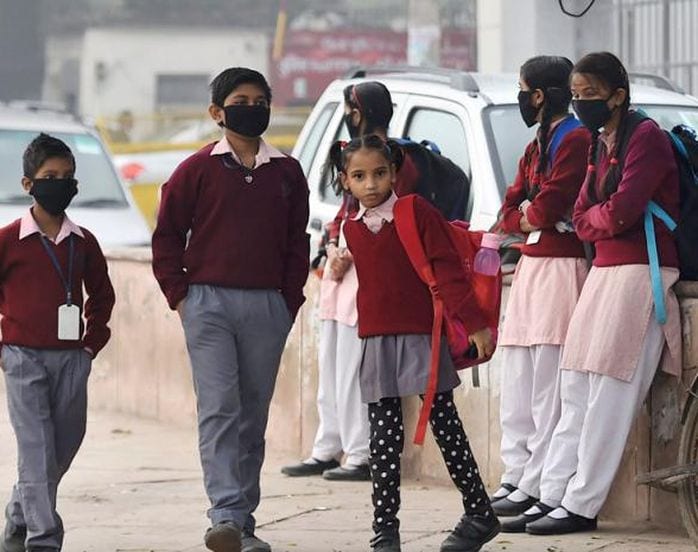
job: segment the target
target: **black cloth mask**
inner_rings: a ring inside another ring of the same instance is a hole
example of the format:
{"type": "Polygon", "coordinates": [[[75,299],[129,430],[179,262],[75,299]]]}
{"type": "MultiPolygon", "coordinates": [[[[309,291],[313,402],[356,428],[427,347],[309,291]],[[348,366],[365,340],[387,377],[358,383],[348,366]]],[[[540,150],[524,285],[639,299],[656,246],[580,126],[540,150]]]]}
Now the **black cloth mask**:
{"type": "Polygon", "coordinates": [[[249,137],[259,137],[266,131],[269,125],[270,115],[270,108],[263,105],[229,105],[224,107],[225,118],[225,122],[219,122],[219,126],[224,127],[238,134],[249,137]]]}
{"type": "Polygon", "coordinates": [[[542,107],[536,107],[531,104],[531,99],[533,92],[529,90],[530,91],[521,90],[518,94],[518,102],[521,115],[522,118],[527,127],[531,127],[537,123],[536,118],[542,107]]]}
{"type": "Polygon", "coordinates": [[[359,126],[353,125],[353,116],[352,112],[351,112],[344,115],[344,121],[349,133],[351,139],[358,138],[360,131],[359,126]]]}
{"type": "Polygon", "coordinates": [[[34,179],[30,193],[41,207],[50,214],[54,216],[58,216],[62,214],[68,206],[73,198],[77,193],[77,180],[73,178],[60,179],[52,178],[41,178],[39,179],[34,179]]]}
{"type": "Polygon", "coordinates": [[[608,107],[607,103],[611,96],[606,99],[579,100],[577,99],[572,101],[573,108],[579,119],[583,125],[593,132],[597,132],[601,127],[605,126],[612,117],[613,111],[608,107]]]}

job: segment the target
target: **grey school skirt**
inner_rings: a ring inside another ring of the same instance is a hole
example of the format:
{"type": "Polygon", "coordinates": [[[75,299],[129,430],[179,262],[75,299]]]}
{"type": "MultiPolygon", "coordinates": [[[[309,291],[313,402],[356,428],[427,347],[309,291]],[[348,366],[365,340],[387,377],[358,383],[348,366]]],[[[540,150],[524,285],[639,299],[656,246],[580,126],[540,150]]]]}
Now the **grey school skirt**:
{"type": "MultiPolygon", "coordinates": [[[[431,335],[405,335],[375,336],[362,339],[362,358],[360,370],[360,386],[363,403],[376,402],[383,398],[403,397],[423,394],[426,390],[429,374],[431,347],[431,335]]],[[[437,391],[444,392],[459,386],[460,381],[450,357],[446,343],[442,340],[437,391]]]]}

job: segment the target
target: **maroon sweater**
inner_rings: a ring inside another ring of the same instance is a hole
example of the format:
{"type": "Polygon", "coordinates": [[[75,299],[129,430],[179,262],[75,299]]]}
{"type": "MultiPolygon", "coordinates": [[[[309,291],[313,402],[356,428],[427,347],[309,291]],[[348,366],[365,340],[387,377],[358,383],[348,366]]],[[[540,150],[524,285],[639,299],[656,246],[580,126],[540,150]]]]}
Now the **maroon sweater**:
{"type": "MultiPolygon", "coordinates": [[[[637,127],[629,141],[618,190],[605,200],[593,205],[588,198],[589,177],[585,182],[575,206],[574,221],[576,231],[582,240],[594,242],[596,249],[595,266],[609,266],[631,264],[648,264],[644,226],[644,212],[650,200],[653,200],[666,210],[671,217],[677,220],[679,213],[679,187],[678,170],[669,139],[654,121],[646,120],[637,127]]],[[[655,229],[660,265],[670,267],[678,267],[678,255],[675,239],[666,226],[660,221],[655,220],[655,229]]],[[[596,179],[597,190],[610,166],[606,148],[602,144],[596,179]]]]}
{"type": "Polygon", "coordinates": [[[281,290],[293,318],[304,301],[303,288],[309,269],[309,239],[306,229],[309,213],[307,183],[299,163],[291,157],[275,158],[253,170],[253,183],[245,183],[243,171],[237,166],[224,164],[223,155],[210,156],[214,144],[209,144],[180,164],[162,189],[162,201],[152,243],[154,273],[172,309],[186,296],[189,284],[204,284],[232,288],[281,290]]]}
{"type": "MultiPolygon", "coordinates": [[[[431,334],[433,321],[433,306],[430,292],[413,268],[397,234],[394,222],[384,224],[378,234],[373,234],[362,221],[348,220],[344,227],[348,245],[352,253],[359,282],[357,305],[359,317],[359,336],[363,338],[380,335],[431,334]]],[[[461,261],[448,235],[447,224],[439,212],[424,199],[418,198],[416,205],[417,224],[427,256],[430,260],[445,303],[452,315],[460,319],[469,334],[488,326],[476,302],[470,283],[464,276],[461,261]]]]}
{"type": "Polygon", "coordinates": [[[557,222],[571,217],[575,201],[584,180],[587,164],[587,156],[591,138],[588,130],[580,127],[566,134],[559,146],[550,170],[540,176],[535,175],[539,157],[538,139],[533,140],[527,147],[524,155],[519,162],[519,167],[515,181],[507,190],[503,206],[503,227],[506,232],[521,233],[520,222],[523,215],[517,208],[527,197],[529,185],[538,184],[540,191],[532,200],[527,212],[528,221],[542,231],[540,240],[537,244],[523,245],[522,254],[535,257],[584,257],[583,245],[575,233],[560,233],[554,228],[557,222]]]}
{"type": "MultiPolygon", "coordinates": [[[[107,264],[96,239],[90,232],[82,228],[85,239],[73,234],[74,248],[74,258],[72,292],[73,303],[81,308],[86,323],[81,328],[82,340],[74,341],[58,340],[58,307],[66,302],[65,288],[42,244],[38,232],[19,241],[20,219],[0,229],[0,312],[2,316],[2,343],[44,349],[71,349],[87,347],[96,355],[109,340],[110,331],[107,325],[115,302],[114,291],[108,275],[107,264]],[[83,284],[88,296],[83,309],[83,284]]],[[[69,239],[64,239],[57,246],[50,243],[67,278],[69,239]]]]}

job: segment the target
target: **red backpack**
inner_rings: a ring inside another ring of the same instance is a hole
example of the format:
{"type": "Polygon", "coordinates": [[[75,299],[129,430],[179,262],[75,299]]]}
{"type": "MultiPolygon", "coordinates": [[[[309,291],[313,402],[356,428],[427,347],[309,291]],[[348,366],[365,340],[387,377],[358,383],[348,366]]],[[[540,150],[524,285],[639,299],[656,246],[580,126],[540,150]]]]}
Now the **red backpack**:
{"type": "MultiPolygon", "coordinates": [[[[414,440],[417,445],[423,443],[427,425],[438,383],[438,370],[440,361],[441,339],[445,331],[449,350],[454,366],[459,370],[490,361],[491,357],[478,359],[473,356],[467,332],[458,318],[450,316],[448,307],[439,293],[438,286],[431,264],[424,249],[418,229],[414,206],[416,196],[410,195],[399,199],[394,208],[394,222],[400,240],[416,272],[431,291],[434,309],[434,321],[432,331],[432,345],[429,378],[414,440]]],[[[495,276],[482,275],[473,271],[474,258],[480,246],[484,232],[469,231],[469,223],[462,221],[453,221],[448,224],[451,239],[463,262],[463,277],[470,280],[478,304],[488,320],[488,324],[496,344],[500,312],[502,280],[501,271],[495,276]]]]}

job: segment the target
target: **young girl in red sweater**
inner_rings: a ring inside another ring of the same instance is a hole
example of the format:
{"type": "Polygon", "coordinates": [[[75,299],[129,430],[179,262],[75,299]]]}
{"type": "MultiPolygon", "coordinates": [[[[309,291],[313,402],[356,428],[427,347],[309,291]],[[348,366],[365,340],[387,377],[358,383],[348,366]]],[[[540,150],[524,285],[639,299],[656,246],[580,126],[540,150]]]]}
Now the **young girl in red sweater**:
{"type": "MultiPolygon", "coordinates": [[[[374,512],[372,548],[384,552],[399,552],[400,462],[404,440],[401,397],[424,394],[429,373],[433,311],[431,293],[411,265],[395,228],[393,210],[398,199],[392,188],[395,181],[395,166],[391,149],[380,137],[370,135],[355,139],[347,144],[335,144],[331,152],[332,159],[339,172],[342,184],[360,203],[359,211],[347,221],[344,232],[355,263],[359,282],[357,301],[359,316],[359,336],[363,341],[363,356],[360,372],[361,399],[368,403],[370,430],[370,465],[373,488],[372,497],[374,512]]],[[[437,393],[430,417],[432,431],[442,453],[452,479],[463,497],[464,515],[439,549],[443,552],[461,552],[477,550],[499,532],[500,525],[493,512],[455,405],[452,391],[460,382],[444,344],[440,365],[437,393]]],[[[493,342],[482,313],[475,301],[470,282],[462,277],[461,261],[448,237],[445,219],[425,200],[417,199],[415,212],[421,237],[447,304],[461,319],[481,357],[492,353],[493,342]]]]}

